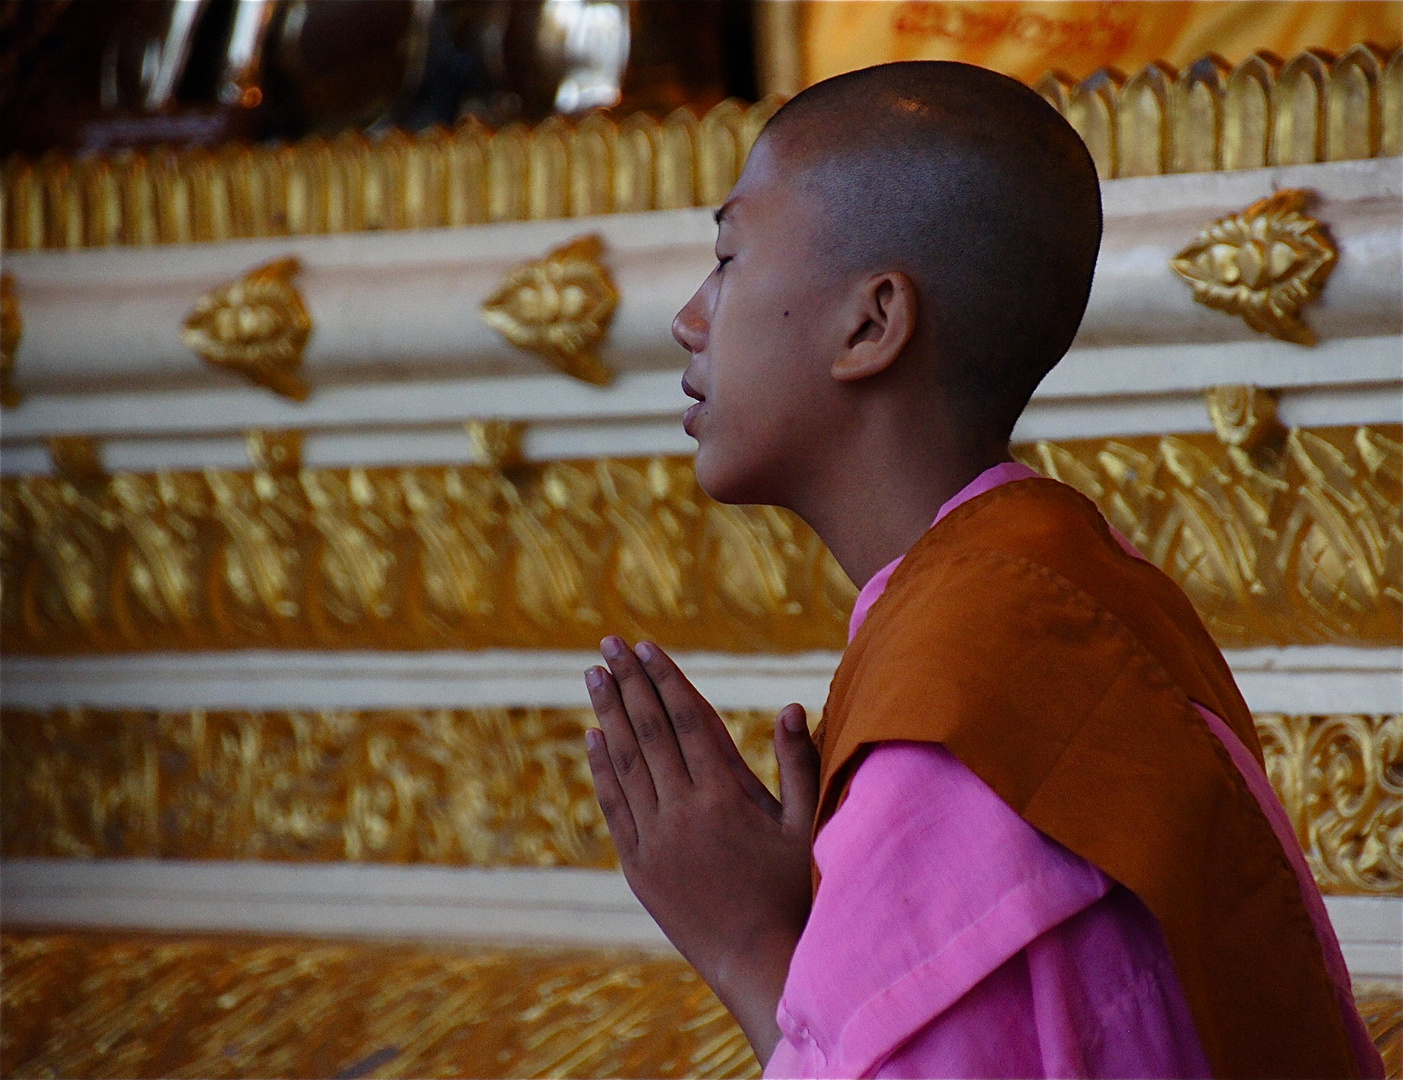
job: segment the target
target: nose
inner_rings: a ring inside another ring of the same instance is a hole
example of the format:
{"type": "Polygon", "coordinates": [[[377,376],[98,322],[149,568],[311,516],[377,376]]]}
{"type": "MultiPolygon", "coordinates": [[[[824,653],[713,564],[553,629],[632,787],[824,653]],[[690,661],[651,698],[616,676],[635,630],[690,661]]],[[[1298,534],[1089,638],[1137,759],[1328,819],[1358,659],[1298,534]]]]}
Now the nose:
{"type": "Polygon", "coordinates": [[[701,293],[700,289],[677,314],[672,323],[672,335],[677,342],[690,353],[695,354],[704,350],[707,343],[709,325],[702,310],[701,293]]]}

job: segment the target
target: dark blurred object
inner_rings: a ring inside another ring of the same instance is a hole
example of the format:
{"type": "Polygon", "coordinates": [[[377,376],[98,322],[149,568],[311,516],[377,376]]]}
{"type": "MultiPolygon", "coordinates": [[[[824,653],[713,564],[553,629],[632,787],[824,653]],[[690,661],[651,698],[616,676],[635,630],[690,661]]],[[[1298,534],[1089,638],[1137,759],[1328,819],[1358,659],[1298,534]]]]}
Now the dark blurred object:
{"type": "Polygon", "coordinates": [[[38,153],[50,148],[83,151],[156,143],[205,144],[400,127],[415,131],[473,116],[490,125],[612,107],[663,114],[683,104],[702,112],[727,96],[756,100],[751,0],[0,0],[0,149],[38,153]]]}

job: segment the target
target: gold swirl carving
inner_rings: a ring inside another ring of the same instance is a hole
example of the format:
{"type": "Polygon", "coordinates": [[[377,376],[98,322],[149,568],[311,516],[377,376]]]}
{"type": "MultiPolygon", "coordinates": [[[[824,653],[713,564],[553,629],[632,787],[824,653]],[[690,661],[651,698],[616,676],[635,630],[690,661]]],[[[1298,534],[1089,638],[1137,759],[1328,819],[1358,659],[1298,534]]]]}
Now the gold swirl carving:
{"type": "Polygon", "coordinates": [[[1317,336],[1298,314],[1302,307],[1320,293],[1337,260],[1337,251],[1321,223],[1301,213],[1312,194],[1302,189],[1284,189],[1256,202],[1240,213],[1220,219],[1200,232],[1198,238],[1171,260],[1171,267],[1191,286],[1195,301],[1240,317],[1254,330],[1301,345],[1315,345],[1317,336]]]}
{"type": "MultiPolygon", "coordinates": [[[[593,790],[582,736],[593,715],[586,709],[483,708],[370,712],[4,712],[0,724],[0,853],[5,857],[117,857],[391,862],[484,866],[616,868],[617,860],[593,790]]],[[[764,782],[777,793],[778,776],[772,748],[773,715],[761,712],[732,712],[724,718],[743,756],[764,782]]]]}
{"type": "MultiPolygon", "coordinates": [[[[605,628],[675,647],[775,652],[842,647],[854,590],[817,538],[793,516],[772,508],[719,506],[698,489],[690,458],[521,463],[505,472],[474,466],[141,474],[119,473],[95,485],[39,475],[0,480],[0,630],[10,652],[55,654],[167,649],[288,648],[593,648],[605,628]]],[[[1044,442],[1014,448],[1019,458],[1086,493],[1133,543],[1184,587],[1221,645],[1232,647],[1296,643],[1395,644],[1403,640],[1403,529],[1399,520],[1403,449],[1396,426],[1292,430],[1279,443],[1249,451],[1206,435],[1044,442]]]]}
{"type": "Polygon", "coordinates": [[[0,991],[6,1022],[0,1030],[0,1072],[7,1076],[108,1077],[112,1076],[289,1077],[370,1076],[501,1077],[756,1077],[761,1071],[740,1029],[694,971],[680,958],[627,950],[543,949],[317,940],[81,934],[35,934],[7,931],[0,938],[5,976],[0,991]]]}
{"type": "Polygon", "coordinates": [[[200,298],[183,324],[182,341],[215,368],[233,371],[251,382],[292,400],[304,401],[311,393],[298,372],[313,323],[292,280],[301,268],[297,257],[287,257],[250,270],[243,278],[200,298]]]}
{"type": "Polygon", "coordinates": [[[1320,886],[1327,893],[1403,893],[1403,715],[1288,716],[1269,714],[1256,716],[1269,775],[1291,819],[1320,886]]]}
{"type": "Polygon", "coordinates": [[[597,233],[576,238],[541,259],[513,269],[482,305],[482,320],[514,345],[542,356],[557,370],[588,383],[605,386],[613,382],[614,372],[595,357],[593,350],[603,340],[620,296],[602,260],[603,240],[597,233]]]}
{"type": "Polygon", "coordinates": [[[1403,996],[1397,983],[1355,983],[1356,1003],[1369,1032],[1383,1059],[1385,1076],[1393,1080],[1403,1076],[1403,996]]]}
{"type": "Polygon", "coordinates": [[[15,291],[13,274],[0,273],[0,407],[17,407],[21,401],[21,395],[13,383],[13,379],[17,353],[22,336],[23,324],[17,296],[15,291]]]}
{"type": "MultiPolygon", "coordinates": [[[[615,868],[616,860],[593,790],[582,737],[592,715],[585,709],[482,708],[351,712],[194,712],[4,711],[0,725],[0,853],[5,857],[114,857],[351,861],[491,866],[615,868]]],[[[1323,891],[1347,894],[1403,893],[1403,715],[1261,716],[1256,718],[1269,774],[1323,891]]],[[[770,712],[741,711],[723,717],[744,758],[771,790],[778,790],[770,712]]]]}
{"type": "MultiPolygon", "coordinates": [[[[493,132],[470,120],[451,131],[310,137],[290,146],[234,144],[213,148],[139,150],[115,155],[47,154],[36,160],[12,154],[0,165],[6,250],[116,246],[395,229],[414,229],[718,205],[734,182],[756,136],[783,99],[770,97],[753,106],[724,101],[699,119],[683,108],[660,121],[641,113],[616,121],[596,114],[574,124],[555,117],[532,128],[514,124],[493,132]]],[[[1309,51],[1285,63],[1261,53],[1229,69],[1210,56],[1178,73],[1157,63],[1127,79],[1110,70],[1077,83],[1049,74],[1036,87],[1083,135],[1102,178],[1235,169],[1403,154],[1399,102],[1403,94],[1403,49],[1386,56],[1362,44],[1335,59],[1309,51]]]]}

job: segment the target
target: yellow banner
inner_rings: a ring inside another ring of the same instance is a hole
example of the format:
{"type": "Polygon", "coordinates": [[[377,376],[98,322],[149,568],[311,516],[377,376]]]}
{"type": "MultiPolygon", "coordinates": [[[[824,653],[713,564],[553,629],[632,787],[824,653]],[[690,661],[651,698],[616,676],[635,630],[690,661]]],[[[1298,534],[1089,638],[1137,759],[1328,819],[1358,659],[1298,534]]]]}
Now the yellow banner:
{"type": "Polygon", "coordinates": [[[804,85],[875,63],[912,59],[959,60],[998,70],[1031,84],[1053,69],[1079,80],[1106,66],[1128,73],[1158,59],[1180,69],[1210,52],[1234,63],[1261,49],[1285,58],[1310,47],[1338,53],[1361,41],[1392,49],[1403,39],[1403,3],[1387,0],[1360,2],[1319,2],[1311,0],[1027,0],[806,0],[800,22],[800,53],[804,85]]]}

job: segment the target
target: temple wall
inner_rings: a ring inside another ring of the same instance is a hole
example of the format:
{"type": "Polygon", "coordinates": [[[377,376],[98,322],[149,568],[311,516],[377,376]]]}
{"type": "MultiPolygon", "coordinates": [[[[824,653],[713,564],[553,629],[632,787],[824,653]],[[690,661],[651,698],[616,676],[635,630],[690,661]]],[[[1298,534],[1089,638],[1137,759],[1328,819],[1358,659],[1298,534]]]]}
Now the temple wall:
{"type": "MultiPolygon", "coordinates": [[[[6,1075],[742,1076],[758,1072],[742,1035],[627,890],[592,793],[582,735],[589,716],[582,674],[604,632],[658,640],[723,712],[745,756],[771,784],[773,710],[797,699],[818,719],[855,591],[813,534],[783,511],[719,506],[697,488],[680,422],[682,354],[667,327],[711,264],[711,215],[776,101],[674,116],[300,143],[290,147],[5,161],[0,514],[0,895],[4,976],[0,1068],[6,1075]]],[[[1191,597],[1226,654],[1257,720],[1271,775],[1322,889],[1390,1076],[1403,1070],[1403,178],[1400,58],[1360,46],[1333,62],[1307,53],[1275,70],[1258,59],[1038,85],[1087,138],[1102,174],[1107,236],[1085,326],[1014,432],[1017,457],[1081,490],[1191,597]]]]}

